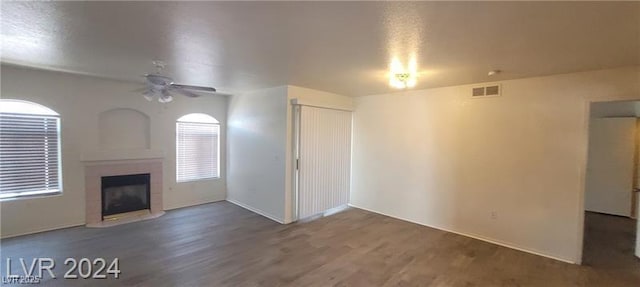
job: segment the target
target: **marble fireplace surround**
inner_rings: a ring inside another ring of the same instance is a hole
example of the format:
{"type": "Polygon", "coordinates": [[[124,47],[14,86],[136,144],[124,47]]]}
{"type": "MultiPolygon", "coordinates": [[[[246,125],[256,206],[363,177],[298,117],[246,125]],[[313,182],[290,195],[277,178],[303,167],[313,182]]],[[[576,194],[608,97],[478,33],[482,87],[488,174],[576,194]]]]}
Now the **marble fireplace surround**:
{"type": "Polygon", "coordinates": [[[163,207],[163,153],[146,150],[139,152],[131,152],[115,154],[111,153],[95,153],[84,155],[83,159],[85,175],[85,218],[86,226],[91,227],[106,227],[136,221],[154,218],[164,214],[163,207]],[[146,174],[150,174],[150,213],[145,215],[124,218],[116,220],[102,221],[101,182],[103,176],[131,175],[132,174],[146,174]]]}

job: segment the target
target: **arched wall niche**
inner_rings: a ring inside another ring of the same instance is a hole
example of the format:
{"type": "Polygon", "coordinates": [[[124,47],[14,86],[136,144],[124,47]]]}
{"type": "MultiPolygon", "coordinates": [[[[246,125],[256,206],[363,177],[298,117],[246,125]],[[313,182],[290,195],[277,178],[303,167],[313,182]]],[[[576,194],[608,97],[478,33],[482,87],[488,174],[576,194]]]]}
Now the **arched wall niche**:
{"type": "Polygon", "coordinates": [[[115,108],[100,113],[98,125],[99,142],[101,149],[150,149],[150,118],[145,114],[137,110],[128,108],[115,108]]]}

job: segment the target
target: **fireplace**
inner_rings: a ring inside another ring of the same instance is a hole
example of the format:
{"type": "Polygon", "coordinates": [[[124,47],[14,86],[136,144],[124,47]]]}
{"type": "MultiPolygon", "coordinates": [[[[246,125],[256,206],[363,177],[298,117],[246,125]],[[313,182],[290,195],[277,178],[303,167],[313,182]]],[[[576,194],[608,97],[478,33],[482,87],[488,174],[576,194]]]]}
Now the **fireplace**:
{"type": "Polygon", "coordinates": [[[139,211],[150,211],[150,174],[145,174],[120,175],[114,176],[105,176],[101,177],[101,187],[102,193],[101,197],[102,215],[103,220],[113,217],[114,215],[139,211]]]}
{"type": "Polygon", "coordinates": [[[161,155],[156,156],[141,152],[133,154],[126,154],[119,157],[108,157],[103,154],[99,154],[84,159],[85,171],[85,220],[87,227],[108,227],[131,222],[156,218],[164,214],[163,207],[163,161],[161,155]]]}

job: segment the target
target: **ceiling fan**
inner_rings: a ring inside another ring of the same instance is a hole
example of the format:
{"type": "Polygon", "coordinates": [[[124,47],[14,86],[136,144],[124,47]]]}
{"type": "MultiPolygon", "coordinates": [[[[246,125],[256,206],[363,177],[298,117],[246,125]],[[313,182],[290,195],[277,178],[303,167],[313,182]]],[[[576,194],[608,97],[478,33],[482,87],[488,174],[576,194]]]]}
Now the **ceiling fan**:
{"type": "Polygon", "coordinates": [[[157,98],[160,103],[167,103],[173,100],[174,95],[183,95],[189,97],[198,97],[202,95],[193,92],[199,92],[212,93],[216,92],[216,88],[210,87],[197,86],[178,84],[174,83],[172,78],[160,74],[166,65],[163,61],[153,61],[153,63],[156,67],[158,71],[156,74],[148,74],[144,75],[146,82],[146,87],[141,90],[145,99],[152,101],[157,98]]]}

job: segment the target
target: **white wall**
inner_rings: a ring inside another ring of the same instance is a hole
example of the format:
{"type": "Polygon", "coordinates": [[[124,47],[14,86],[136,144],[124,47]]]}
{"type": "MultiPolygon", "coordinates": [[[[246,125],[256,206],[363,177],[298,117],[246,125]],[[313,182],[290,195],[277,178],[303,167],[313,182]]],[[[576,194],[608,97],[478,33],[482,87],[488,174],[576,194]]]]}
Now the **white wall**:
{"type": "Polygon", "coordinates": [[[636,117],[616,117],[614,118],[591,118],[589,126],[588,157],[585,190],[585,210],[622,216],[630,216],[633,202],[632,198],[634,178],[634,161],[636,145],[636,117]]]}
{"type": "Polygon", "coordinates": [[[292,111],[291,99],[298,99],[301,103],[323,107],[346,109],[352,109],[352,98],[316,90],[293,86],[281,86],[234,95],[229,102],[228,149],[229,154],[228,167],[228,196],[227,200],[259,213],[281,223],[293,222],[292,179],[293,166],[292,111]]]}
{"type": "MultiPolygon", "coordinates": [[[[82,154],[99,150],[98,117],[101,112],[116,108],[130,108],[145,113],[150,118],[150,145],[151,149],[164,151],[164,209],[170,209],[220,200],[224,200],[226,195],[226,169],[222,169],[220,179],[186,183],[175,183],[175,120],[185,114],[197,112],[208,114],[221,121],[222,127],[221,143],[225,143],[225,133],[227,98],[223,96],[208,96],[195,99],[180,97],[173,102],[165,105],[155,102],[148,102],[140,95],[132,91],[139,88],[141,84],[123,82],[57,72],[44,71],[3,65],[1,69],[1,98],[21,99],[34,102],[48,107],[61,114],[62,160],[64,190],[61,196],[34,198],[0,202],[0,235],[4,237],[76,225],[84,224],[85,203],[84,198],[84,169],[81,160],[82,154]]],[[[221,163],[226,161],[224,144],[221,149],[221,163]]]]}
{"type": "Polygon", "coordinates": [[[137,110],[126,108],[119,108],[102,112],[99,116],[98,125],[99,141],[101,150],[143,149],[150,149],[150,120],[147,115],[137,110]]]}
{"type": "Polygon", "coordinates": [[[279,222],[284,222],[285,212],[285,180],[287,125],[287,86],[282,86],[239,94],[231,97],[228,110],[228,140],[227,144],[229,156],[228,165],[228,200],[279,222]]]}
{"type": "Polygon", "coordinates": [[[586,164],[587,133],[589,101],[640,99],[640,67],[597,71],[506,81],[502,82],[503,96],[483,99],[470,99],[471,85],[358,97],[355,102],[354,126],[353,168],[351,203],[356,206],[426,225],[465,234],[568,261],[580,262],[582,247],[584,171],[586,164]]]}

